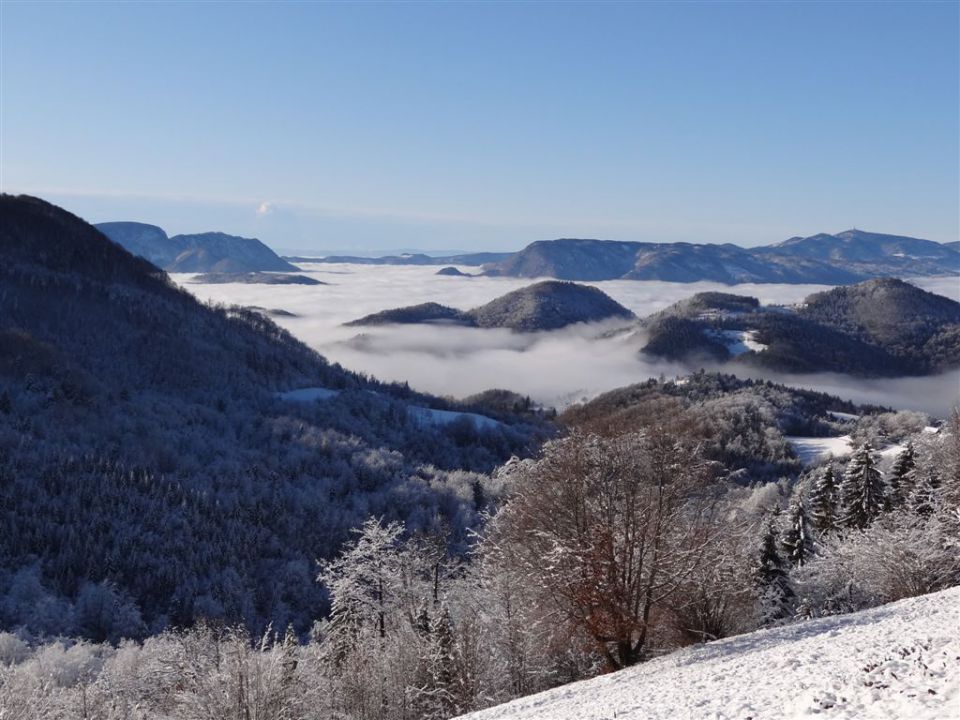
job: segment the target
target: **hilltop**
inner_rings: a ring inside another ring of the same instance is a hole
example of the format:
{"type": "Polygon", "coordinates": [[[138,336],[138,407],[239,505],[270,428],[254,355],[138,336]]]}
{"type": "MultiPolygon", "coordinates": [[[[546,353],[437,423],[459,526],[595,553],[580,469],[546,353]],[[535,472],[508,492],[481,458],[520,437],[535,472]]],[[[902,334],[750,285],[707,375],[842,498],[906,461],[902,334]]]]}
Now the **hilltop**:
{"type": "Polygon", "coordinates": [[[715,361],[733,361],[789,372],[833,371],[865,376],[926,375],[960,366],[960,303],[923,290],[898,279],[882,278],[811,295],[795,307],[762,307],[755,298],[721,293],[700,293],[643,320],[647,340],[643,353],[673,359],[707,359],[715,361]]]}
{"type": "Polygon", "coordinates": [[[468,311],[462,311],[435,303],[429,303],[383,311],[346,324],[353,326],[367,326],[374,325],[440,323],[482,328],[505,328],[521,332],[554,330],[578,323],[593,322],[615,318],[627,320],[634,317],[633,313],[596,288],[567,282],[543,281],[508,293],[484,305],[468,311]]]}
{"type": "Polygon", "coordinates": [[[164,230],[156,226],[134,222],[109,222],[96,225],[97,229],[110,239],[133,254],[143,257],[158,267],[169,272],[212,273],[235,273],[259,271],[296,271],[297,267],[282,259],[259,240],[230,235],[218,232],[168,236],[164,230]]]}

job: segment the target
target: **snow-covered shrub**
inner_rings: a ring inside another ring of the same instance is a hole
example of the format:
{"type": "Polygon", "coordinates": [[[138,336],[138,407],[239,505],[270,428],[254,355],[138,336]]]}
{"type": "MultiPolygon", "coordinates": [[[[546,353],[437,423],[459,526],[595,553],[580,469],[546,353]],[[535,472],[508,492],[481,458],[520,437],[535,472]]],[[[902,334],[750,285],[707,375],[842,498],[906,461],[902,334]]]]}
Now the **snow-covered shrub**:
{"type": "Polygon", "coordinates": [[[802,568],[797,568],[792,575],[798,593],[815,614],[830,614],[855,610],[943,589],[960,583],[960,556],[950,545],[958,530],[941,516],[919,517],[906,512],[887,513],[863,531],[851,531],[844,535],[827,537],[821,542],[817,557],[802,568]]]}

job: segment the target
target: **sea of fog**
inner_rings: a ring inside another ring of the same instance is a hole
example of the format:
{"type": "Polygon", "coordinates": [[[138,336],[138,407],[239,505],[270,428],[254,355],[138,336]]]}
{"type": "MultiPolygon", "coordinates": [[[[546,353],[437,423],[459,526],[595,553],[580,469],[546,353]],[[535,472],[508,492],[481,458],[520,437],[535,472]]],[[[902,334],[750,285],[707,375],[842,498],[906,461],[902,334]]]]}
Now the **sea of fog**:
{"type": "MultiPolygon", "coordinates": [[[[547,333],[520,334],[509,331],[436,326],[344,327],[343,323],[381,310],[431,301],[467,310],[535,281],[529,279],[437,276],[435,267],[303,264],[302,273],[328,284],[320,286],[192,283],[194,275],[178,274],[172,278],[202,300],[283,310],[296,317],[274,317],[275,321],[331,360],[388,381],[407,381],[418,390],[461,398],[489,388],[509,388],[544,404],[560,407],[592,397],[601,392],[662,375],[672,377],[698,369],[670,362],[649,362],[637,356],[643,337],[624,333],[604,337],[610,326],[578,326],[547,333]]],[[[936,377],[872,380],[867,381],[836,374],[797,375],[751,372],[752,377],[764,377],[797,386],[826,391],[849,399],[945,415],[960,396],[960,370],[936,377]]],[[[716,290],[758,297],[762,303],[793,304],[828,285],[748,284],[729,286],[711,282],[606,281],[591,283],[642,317],[698,292],[716,290]]],[[[960,277],[910,280],[924,289],[960,300],[960,277]]]]}

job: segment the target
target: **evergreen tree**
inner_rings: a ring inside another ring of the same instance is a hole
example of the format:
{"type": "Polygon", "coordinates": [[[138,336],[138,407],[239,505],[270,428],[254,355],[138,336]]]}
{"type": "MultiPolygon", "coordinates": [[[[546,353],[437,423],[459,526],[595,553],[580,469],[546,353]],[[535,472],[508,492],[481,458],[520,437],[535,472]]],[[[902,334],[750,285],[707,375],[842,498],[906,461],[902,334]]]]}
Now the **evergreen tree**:
{"type": "Polygon", "coordinates": [[[912,489],[906,502],[909,509],[916,514],[927,517],[935,513],[940,507],[940,490],[942,483],[936,471],[931,467],[915,468],[911,473],[912,489]]]}
{"type": "Polygon", "coordinates": [[[877,467],[877,459],[869,440],[855,452],[847,468],[840,490],[842,508],[841,523],[847,527],[861,529],[866,528],[885,506],[885,491],[882,477],[877,467]]]}
{"type": "Polygon", "coordinates": [[[781,543],[786,559],[795,566],[803,566],[812,554],[813,547],[809,529],[809,521],[802,501],[799,497],[788,510],[788,524],[781,543]]]}
{"type": "Polygon", "coordinates": [[[809,495],[810,515],[814,527],[823,534],[835,530],[838,524],[838,511],[839,487],[832,463],[828,464],[814,482],[809,495]]]}
{"type": "Polygon", "coordinates": [[[776,507],[768,524],[762,540],[759,555],[753,569],[754,582],[758,592],[762,617],[765,623],[776,621],[790,616],[791,612],[790,606],[794,596],[788,577],[784,561],[778,550],[778,537],[777,526],[780,510],[776,507]]]}
{"type": "Polygon", "coordinates": [[[903,449],[896,457],[889,473],[888,482],[888,509],[893,509],[901,505],[911,493],[911,482],[913,478],[913,472],[916,466],[916,460],[915,451],[912,442],[908,441],[903,449]]]}

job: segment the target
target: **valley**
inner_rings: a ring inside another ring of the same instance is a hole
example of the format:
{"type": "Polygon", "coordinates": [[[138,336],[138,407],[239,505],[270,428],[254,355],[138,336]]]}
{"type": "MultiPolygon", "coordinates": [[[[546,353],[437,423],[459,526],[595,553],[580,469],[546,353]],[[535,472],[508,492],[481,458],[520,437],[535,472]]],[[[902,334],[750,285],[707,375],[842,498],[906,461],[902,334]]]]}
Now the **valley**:
{"type": "MultiPolygon", "coordinates": [[[[624,334],[624,322],[572,325],[559,331],[517,334],[504,329],[418,325],[351,327],[346,323],[402,305],[434,303],[465,311],[537,282],[520,278],[435,276],[434,267],[306,264],[300,265],[302,274],[328,284],[317,287],[294,287],[197,283],[194,274],[173,274],[173,279],[202,300],[275,308],[294,313],[296,317],[274,316],[275,321],[318,351],[347,367],[388,380],[406,382],[425,392],[462,397],[498,386],[529,396],[543,405],[561,407],[649,377],[675,377],[703,367],[720,367],[721,362],[683,362],[638,355],[645,342],[642,335],[624,334]]],[[[960,379],[960,371],[926,377],[870,379],[850,378],[839,372],[794,373],[741,365],[734,371],[741,376],[763,378],[830,392],[856,401],[947,414],[960,379]]],[[[720,292],[757,298],[762,305],[793,305],[831,286],[764,283],[729,286],[718,283],[671,283],[650,281],[618,280],[589,283],[641,318],[664,310],[701,292],[720,292]]],[[[960,276],[909,279],[919,288],[960,301],[960,276]]]]}

